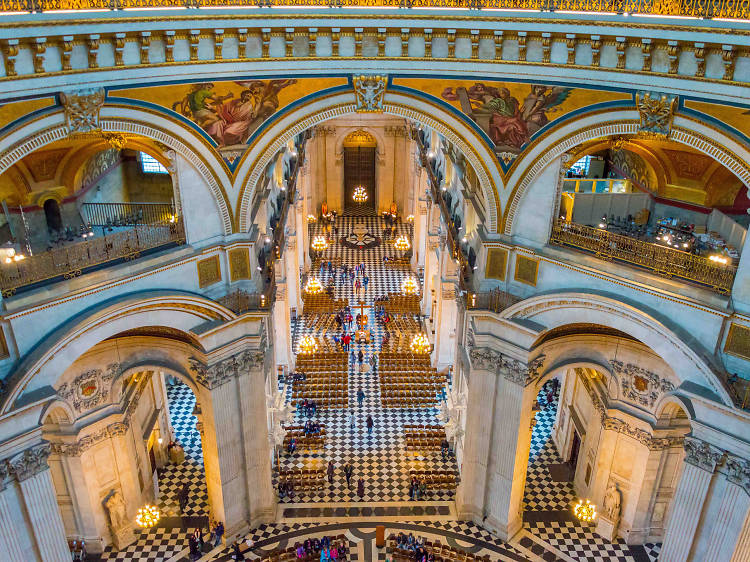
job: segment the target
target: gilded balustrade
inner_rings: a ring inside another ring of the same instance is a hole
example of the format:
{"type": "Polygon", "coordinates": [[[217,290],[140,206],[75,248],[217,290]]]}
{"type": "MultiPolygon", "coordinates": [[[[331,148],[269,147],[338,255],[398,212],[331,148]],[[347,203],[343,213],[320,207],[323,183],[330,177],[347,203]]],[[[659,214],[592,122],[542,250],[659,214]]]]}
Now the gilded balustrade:
{"type": "Polygon", "coordinates": [[[516,0],[256,0],[252,1],[244,0],[0,0],[0,10],[7,12],[27,12],[66,11],[101,9],[178,8],[247,7],[327,7],[418,8],[491,9],[588,12],[593,13],[621,13],[712,18],[748,19],[750,15],[750,3],[736,0],[516,0]]]}
{"type": "Polygon", "coordinates": [[[626,236],[615,234],[602,229],[590,227],[570,222],[556,221],[553,226],[550,242],[557,245],[577,248],[594,254],[599,258],[624,262],[649,270],[665,277],[675,277],[705,285],[722,294],[730,294],[737,268],[733,266],[718,264],[706,258],[626,236]]]}
{"type": "Polygon", "coordinates": [[[74,244],[30,256],[25,259],[7,264],[0,264],[0,287],[3,297],[8,297],[16,293],[18,289],[57,278],[69,279],[81,275],[85,269],[117,260],[130,260],[138,258],[143,252],[169,244],[179,244],[185,241],[183,222],[179,219],[173,223],[142,225],[74,244]]]}
{"type": "Polygon", "coordinates": [[[490,291],[479,293],[471,293],[467,295],[467,309],[487,310],[498,313],[521,301],[521,298],[499,289],[494,289],[490,291]]]}

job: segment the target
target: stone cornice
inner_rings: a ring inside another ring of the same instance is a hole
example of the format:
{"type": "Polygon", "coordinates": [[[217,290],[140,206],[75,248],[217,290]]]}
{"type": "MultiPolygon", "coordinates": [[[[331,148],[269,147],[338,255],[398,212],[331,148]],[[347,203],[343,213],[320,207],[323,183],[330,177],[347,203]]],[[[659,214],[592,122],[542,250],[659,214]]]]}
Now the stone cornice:
{"type": "Polygon", "coordinates": [[[743,488],[748,495],[750,495],[750,461],[733,455],[728,455],[725,468],[727,480],[743,488]]]}
{"type": "Polygon", "coordinates": [[[685,455],[685,462],[709,472],[713,472],[722,459],[725,453],[720,449],[711,445],[700,439],[686,435],[684,443],[685,455]]]}
{"type": "Polygon", "coordinates": [[[201,385],[210,390],[217,388],[228,382],[232,379],[263,366],[265,358],[265,352],[258,350],[243,350],[243,351],[210,365],[206,365],[203,361],[194,356],[189,357],[191,371],[195,374],[196,382],[201,385]]]}
{"type": "Polygon", "coordinates": [[[47,460],[51,451],[49,443],[45,442],[34,446],[21,452],[7,460],[9,471],[20,483],[48,469],[49,467],[47,460]]]}
{"type": "Polygon", "coordinates": [[[526,364],[519,360],[514,359],[495,350],[485,347],[478,348],[472,347],[469,352],[469,357],[473,368],[491,371],[518,385],[523,386],[530,384],[539,378],[544,360],[546,356],[541,355],[526,364]]]}

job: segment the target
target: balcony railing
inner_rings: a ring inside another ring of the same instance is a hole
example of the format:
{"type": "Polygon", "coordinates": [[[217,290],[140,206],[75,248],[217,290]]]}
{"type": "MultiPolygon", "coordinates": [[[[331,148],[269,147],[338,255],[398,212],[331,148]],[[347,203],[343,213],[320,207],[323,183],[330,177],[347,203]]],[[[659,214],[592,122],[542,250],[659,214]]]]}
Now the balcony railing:
{"type": "Polygon", "coordinates": [[[495,289],[490,291],[481,293],[469,293],[466,298],[467,300],[467,308],[471,309],[486,310],[498,313],[521,301],[522,299],[499,289],[495,289]]]}
{"type": "Polygon", "coordinates": [[[51,281],[73,278],[109,262],[134,260],[144,252],[168,245],[185,243],[184,225],[179,219],[172,223],[141,225],[122,231],[34,255],[22,260],[0,265],[0,287],[3,297],[9,297],[21,289],[27,290],[51,281]]]}
{"type": "Polygon", "coordinates": [[[550,243],[562,246],[567,246],[593,253],[598,257],[607,260],[614,260],[634,265],[666,277],[676,277],[708,287],[722,294],[730,294],[737,269],[735,266],[717,263],[706,258],[626,236],[616,234],[600,229],[569,222],[557,221],[553,226],[550,243]]]}
{"type": "Polygon", "coordinates": [[[109,227],[126,226],[142,224],[166,223],[175,215],[173,205],[166,203],[85,203],[81,205],[82,213],[88,225],[96,227],[109,227]]]}
{"type": "Polygon", "coordinates": [[[267,310],[273,301],[273,296],[262,293],[251,293],[240,289],[238,289],[220,298],[216,299],[219,303],[237,314],[242,314],[250,311],[267,310]]]}
{"type": "Polygon", "coordinates": [[[150,8],[207,8],[233,6],[238,7],[270,7],[274,6],[297,7],[356,7],[490,9],[556,11],[567,11],[601,13],[664,15],[671,16],[690,16],[698,18],[726,18],[747,19],[750,15],[750,4],[737,0],[718,0],[710,2],[703,0],[680,0],[676,1],[656,0],[252,0],[61,0],[0,0],[0,10],[7,12],[20,12],[67,11],[100,9],[107,10],[150,8]]]}

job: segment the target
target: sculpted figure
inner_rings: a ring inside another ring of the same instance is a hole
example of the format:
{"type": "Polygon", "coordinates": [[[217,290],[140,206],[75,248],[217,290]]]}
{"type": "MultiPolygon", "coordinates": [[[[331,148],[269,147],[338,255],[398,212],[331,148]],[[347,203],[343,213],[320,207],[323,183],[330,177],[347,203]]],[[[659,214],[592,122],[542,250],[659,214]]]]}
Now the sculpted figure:
{"type": "Polygon", "coordinates": [[[608,519],[615,521],[619,518],[621,503],[621,493],[617,488],[616,484],[612,483],[608,488],[605,494],[604,501],[604,511],[608,519]]]}
{"type": "Polygon", "coordinates": [[[105,502],[105,508],[107,509],[112,529],[117,530],[121,528],[126,522],[126,506],[121,494],[119,491],[115,491],[105,502]]]}

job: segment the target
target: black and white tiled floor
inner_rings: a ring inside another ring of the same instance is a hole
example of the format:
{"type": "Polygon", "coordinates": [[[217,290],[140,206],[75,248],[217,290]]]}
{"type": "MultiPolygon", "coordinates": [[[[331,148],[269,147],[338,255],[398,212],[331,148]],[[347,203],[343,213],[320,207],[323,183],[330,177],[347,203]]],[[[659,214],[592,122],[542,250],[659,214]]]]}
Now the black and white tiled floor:
{"type": "MultiPolygon", "coordinates": [[[[349,373],[349,409],[318,410],[317,421],[327,429],[325,449],[322,455],[307,455],[298,451],[293,457],[283,452],[278,462],[282,469],[300,468],[333,460],[336,471],[333,485],[282,499],[282,503],[333,502],[361,502],[408,501],[409,470],[456,470],[455,460],[451,457],[443,460],[439,452],[425,457],[407,457],[403,438],[404,424],[437,424],[438,408],[424,408],[416,410],[385,409],[381,406],[377,366],[374,372],[361,373],[350,356],[349,373]],[[342,468],[347,463],[351,463],[354,470],[351,487],[347,487],[342,468]],[[356,493],[356,481],[363,476],[365,483],[365,494],[361,499],[356,493]],[[368,435],[365,424],[368,415],[373,416],[374,428],[372,435],[368,435]],[[366,395],[362,408],[357,405],[357,392],[361,388],[366,395]],[[349,423],[349,412],[355,413],[356,424],[353,430],[349,423]]],[[[346,248],[336,241],[323,253],[323,261],[330,260],[351,266],[363,263],[370,282],[363,296],[373,342],[366,345],[353,344],[350,350],[355,354],[362,350],[366,358],[379,351],[383,327],[376,322],[372,306],[374,298],[390,292],[399,292],[403,279],[412,274],[406,266],[383,265],[383,256],[396,257],[398,253],[390,240],[381,243],[378,247],[362,250],[346,248]]],[[[339,217],[336,222],[339,229],[339,238],[349,232],[356,224],[363,225],[376,236],[381,236],[382,220],[377,217],[339,217]]],[[[354,315],[358,312],[356,296],[351,282],[343,280],[337,270],[335,289],[335,297],[348,299],[354,315]]],[[[294,324],[293,347],[302,335],[321,335],[308,328],[312,317],[304,316],[294,324]]],[[[444,501],[454,499],[454,490],[433,490],[423,500],[444,501]]],[[[411,224],[399,224],[397,234],[411,237],[411,224]]],[[[311,238],[322,231],[322,226],[315,224],[310,226],[311,238]]],[[[328,281],[329,271],[315,272],[325,285],[328,281]]],[[[305,418],[298,413],[294,423],[304,423],[305,418]]]]}

